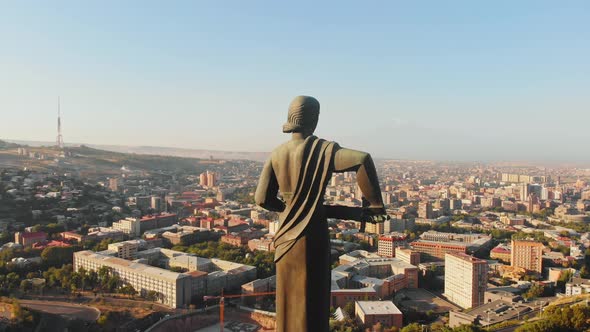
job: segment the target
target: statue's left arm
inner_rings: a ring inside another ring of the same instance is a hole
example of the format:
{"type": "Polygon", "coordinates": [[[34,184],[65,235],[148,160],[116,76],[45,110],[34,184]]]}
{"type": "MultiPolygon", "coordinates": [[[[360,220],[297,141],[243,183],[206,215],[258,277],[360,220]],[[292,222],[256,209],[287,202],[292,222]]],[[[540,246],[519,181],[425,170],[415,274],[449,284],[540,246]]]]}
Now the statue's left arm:
{"type": "Polygon", "coordinates": [[[279,187],[275,172],[272,166],[271,158],[269,158],[265,164],[262,172],[259,181],[255,194],[255,204],[265,209],[277,212],[282,212],[285,208],[285,203],[277,198],[279,187]]]}

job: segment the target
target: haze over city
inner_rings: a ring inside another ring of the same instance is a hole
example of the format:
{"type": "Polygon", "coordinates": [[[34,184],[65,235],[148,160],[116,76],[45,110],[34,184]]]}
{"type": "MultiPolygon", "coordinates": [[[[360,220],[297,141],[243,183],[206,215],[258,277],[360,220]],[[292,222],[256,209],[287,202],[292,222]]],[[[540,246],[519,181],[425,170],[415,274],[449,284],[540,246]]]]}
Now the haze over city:
{"type": "Polygon", "coordinates": [[[587,90],[590,86],[589,5],[583,1],[560,3],[538,1],[479,3],[464,1],[448,3],[425,3],[375,2],[358,6],[340,2],[322,3],[310,2],[287,6],[281,3],[245,2],[209,3],[177,2],[172,6],[150,2],[114,2],[86,3],[60,1],[31,5],[5,2],[0,5],[0,73],[0,139],[54,141],[58,95],[61,99],[64,142],[118,145],[141,145],[238,151],[270,151],[276,144],[289,138],[280,131],[290,99],[298,93],[316,96],[322,105],[317,135],[339,142],[342,146],[371,151],[374,156],[384,158],[449,160],[589,162],[590,154],[583,153],[590,138],[587,90]]]}
{"type": "Polygon", "coordinates": [[[590,97],[590,1],[372,1],[276,2],[266,1],[86,1],[0,2],[0,331],[175,332],[590,332],[590,97]]]}

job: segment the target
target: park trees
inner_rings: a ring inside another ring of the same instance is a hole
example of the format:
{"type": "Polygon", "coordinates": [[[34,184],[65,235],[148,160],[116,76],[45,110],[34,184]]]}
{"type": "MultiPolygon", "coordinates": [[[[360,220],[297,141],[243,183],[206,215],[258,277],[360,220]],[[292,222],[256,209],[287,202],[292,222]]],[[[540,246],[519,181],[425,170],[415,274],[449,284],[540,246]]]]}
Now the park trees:
{"type": "Polygon", "coordinates": [[[46,247],[41,253],[41,257],[43,261],[46,266],[62,266],[60,265],[71,263],[73,259],[73,247],[46,247]]]}

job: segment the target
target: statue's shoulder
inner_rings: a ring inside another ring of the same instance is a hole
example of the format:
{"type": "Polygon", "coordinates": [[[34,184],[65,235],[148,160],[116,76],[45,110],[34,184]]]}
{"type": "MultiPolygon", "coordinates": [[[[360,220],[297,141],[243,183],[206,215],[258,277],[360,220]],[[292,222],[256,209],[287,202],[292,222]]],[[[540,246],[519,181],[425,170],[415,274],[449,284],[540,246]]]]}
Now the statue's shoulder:
{"type": "Polygon", "coordinates": [[[322,144],[326,145],[326,147],[329,147],[335,150],[339,149],[340,147],[340,146],[337,142],[323,139],[320,140],[322,140],[322,144]]]}

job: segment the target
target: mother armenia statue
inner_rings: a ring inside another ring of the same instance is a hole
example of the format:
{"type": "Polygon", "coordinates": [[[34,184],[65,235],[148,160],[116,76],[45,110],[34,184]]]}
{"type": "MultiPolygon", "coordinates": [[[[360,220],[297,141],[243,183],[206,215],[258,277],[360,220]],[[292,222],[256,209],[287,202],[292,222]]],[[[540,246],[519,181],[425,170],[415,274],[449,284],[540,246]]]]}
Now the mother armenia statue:
{"type": "Polygon", "coordinates": [[[277,332],[329,331],[331,278],[330,263],[330,242],[327,218],[351,219],[360,221],[383,222],[386,218],[377,175],[373,161],[368,153],[342,148],[337,143],[324,140],[312,135],[318,122],[320,106],[315,98],[307,96],[298,96],[290,103],[287,122],[283,127],[283,132],[292,134],[291,140],[277,147],[264,166],[255,195],[256,204],[268,210],[280,212],[279,227],[274,239],[277,280],[276,305],[277,332]],[[333,173],[349,172],[355,170],[358,184],[363,194],[365,204],[363,208],[350,208],[324,205],[324,193],[333,173]],[[283,199],[276,197],[279,191],[283,199]]]}

